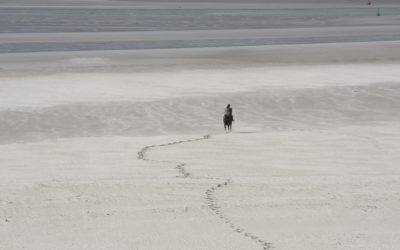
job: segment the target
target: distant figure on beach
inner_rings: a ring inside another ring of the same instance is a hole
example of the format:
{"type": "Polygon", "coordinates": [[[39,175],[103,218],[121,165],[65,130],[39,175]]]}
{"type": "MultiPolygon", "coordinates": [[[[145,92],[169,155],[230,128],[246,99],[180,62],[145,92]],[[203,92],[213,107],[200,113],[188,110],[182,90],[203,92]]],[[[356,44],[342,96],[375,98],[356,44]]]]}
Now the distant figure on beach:
{"type": "Polygon", "coordinates": [[[229,103],[225,109],[225,114],[229,115],[233,115],[232,114],[233,109],[230,107],[230,105],[229,103]]]}
{"type": "Polygon", "coordinates": [[[225,131],[229,130],[228,131],[230,132],[231,130],[233,120],[234,122],[232,111],[233,113],[233,109],[230,106],[230,104],[228,104],[225,109],[225,113],[223,119],[225,131]]]}

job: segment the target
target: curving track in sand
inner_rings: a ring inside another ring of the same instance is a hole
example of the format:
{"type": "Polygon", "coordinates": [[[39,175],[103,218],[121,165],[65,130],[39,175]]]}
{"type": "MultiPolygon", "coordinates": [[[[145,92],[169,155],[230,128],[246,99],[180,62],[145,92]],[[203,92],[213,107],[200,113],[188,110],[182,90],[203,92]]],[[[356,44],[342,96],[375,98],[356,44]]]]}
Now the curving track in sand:
{"type": "MultiPolygon", "coordinates": [[[[234,232],[238,233],[247,238],[253,241],[257,244],[261,246],[265,250],[270,250],[273,248],[272,243],[266,241],[262,239],[258,236],[252,233],[247,231],[241,227],[233,223],[231,219],[227,215],[223,213],[218,203],[218,200],[215,194],[217,191],[228,186],[232,183],[232,179],[228,178],[224,179],[218,178],[213,178],[219,182],[215,184],[207,189],[205,193],[206,201],[208,206],[211,210],[221,221],[229,226],[234,232]]],[[[159,147],[165,147],[174,145],[184,143],[199,141],[209,139],[212,137],[210,135],[206,135],[200,138],[177,141],[172,142],[168,143],[146,146],[141,149],[137,154],[140,160],[156,162],[161,162],[175,164],[175,168],[179,171],[180,175],[176,177],[191,178],[195,178],[185,167],[188,163],[176,161],[178,162],[157,160],[153,160],[147,157],[146,158],[146,153],[149,149],[159,147]]]]}

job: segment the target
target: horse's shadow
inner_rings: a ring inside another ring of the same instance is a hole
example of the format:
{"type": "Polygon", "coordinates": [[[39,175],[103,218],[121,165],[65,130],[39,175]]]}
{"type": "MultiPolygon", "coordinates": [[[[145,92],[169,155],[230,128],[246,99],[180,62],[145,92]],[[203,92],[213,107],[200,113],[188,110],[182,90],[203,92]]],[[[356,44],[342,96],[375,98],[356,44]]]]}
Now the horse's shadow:
{"type": "Polygon", "coordinates": [[[236,131],[236,133],[243,134],[254,134],[258,132],[254,131],[236,131]]]}

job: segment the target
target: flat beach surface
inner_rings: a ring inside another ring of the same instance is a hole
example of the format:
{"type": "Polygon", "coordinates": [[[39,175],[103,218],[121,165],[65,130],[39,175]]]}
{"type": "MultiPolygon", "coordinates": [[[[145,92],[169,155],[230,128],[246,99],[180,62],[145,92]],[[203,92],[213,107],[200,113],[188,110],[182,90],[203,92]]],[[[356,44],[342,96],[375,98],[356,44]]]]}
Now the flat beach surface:
{"type": "Polygon", "coordinates": [[[400,5],[395,1],[372,1],[372,5],[353,1],[284,1],[279,3],[256,1],[184,2],[94,1],[12,1],[0,0],[0,250],[35,249],[117,249],[124,250],[287,249],[305,250],[316,249],[400,249],[400,243],[400,55],[400,5]],[[224,106],[232,104],[235,118],[232,133],[225,134],[222,122],[224,106]]]}

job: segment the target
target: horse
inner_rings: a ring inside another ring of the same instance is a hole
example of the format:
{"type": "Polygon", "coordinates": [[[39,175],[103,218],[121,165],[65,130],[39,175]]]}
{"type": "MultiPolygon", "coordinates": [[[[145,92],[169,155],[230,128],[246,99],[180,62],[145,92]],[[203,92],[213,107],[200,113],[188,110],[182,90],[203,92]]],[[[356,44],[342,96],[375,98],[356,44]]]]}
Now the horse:
{"type": "Polygon", "coordinates": [[[224,114],[223,119],[223,120],[225,131],[226,133],[227,131],[231,132],[231,130],[233,118],[232,114],[224,114]]]}

